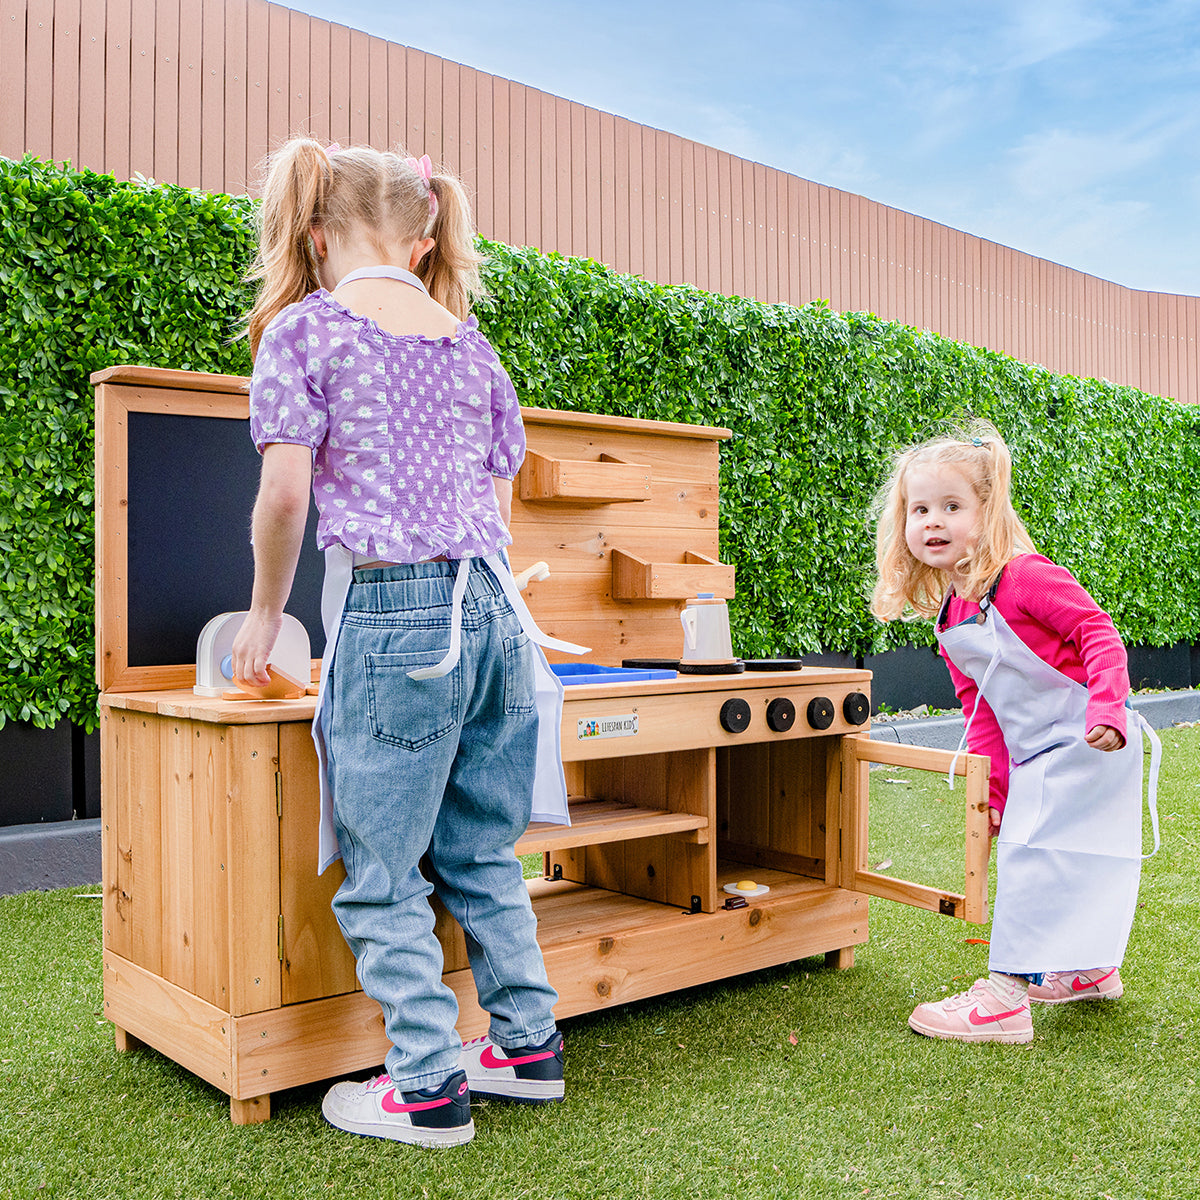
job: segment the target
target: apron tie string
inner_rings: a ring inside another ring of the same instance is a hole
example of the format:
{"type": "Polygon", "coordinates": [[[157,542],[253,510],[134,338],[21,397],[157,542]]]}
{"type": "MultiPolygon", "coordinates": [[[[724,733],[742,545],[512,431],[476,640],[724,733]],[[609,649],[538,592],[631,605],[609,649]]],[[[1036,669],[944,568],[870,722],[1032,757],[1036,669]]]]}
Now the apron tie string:
{"type": "Polygon", "coordinates": [[[443,677],[451,672],[459,662],[461,650],[462,606],[468,581],[471,559],[463,558],[459,562],[452,593],[452,606],[450,644],[445,656],[436,664],[407,672],[408,677],[417,681],[443,677]]]}
{"type": "MultiPolygon", "coordinates": [[[[984,690],[1000,660],[1000,655],[995,626],[989,621],[987,626],[993,642],[993,652],[979,685],[976,696],[976,702],[971,715],[965,726],[961,739],[952,759],[948,774],[948,789],[954,790],[954,785],[956,766],[966,747],[969,731],[978,713],[980,705],[984,702],[984,690]]],[[[986,613],[986,609],[981,605],[981,613],[986,613]]]]}
{"type": "Polygon", "coordinates": [[[1142,733],[1149,739],[1151,747],[1151,757],[1147,797],[1147,804],[1150,814],[1155,848],[1148,854],[1143,854],[1141,858],[1146,859],[1154,856],[1160,848],[1160,836],[1157,806],[1157,794],[1162,752],[1161,742],[1151,726],[1141,714],[1136,713],[1142,733]]]}

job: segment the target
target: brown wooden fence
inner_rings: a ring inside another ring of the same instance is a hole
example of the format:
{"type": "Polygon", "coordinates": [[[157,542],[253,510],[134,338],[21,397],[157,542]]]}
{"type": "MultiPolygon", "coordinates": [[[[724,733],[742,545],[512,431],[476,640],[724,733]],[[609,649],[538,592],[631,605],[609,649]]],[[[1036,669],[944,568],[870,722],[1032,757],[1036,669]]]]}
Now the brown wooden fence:
{"type": "Polygon", "coordinates": [[[1105,378],[1190,402],[1200,400],[1196,350],[1198,298],[1131,290],[833,188],[262,0],[0,0],[0,154],[15,158],[26,152],[130,177],[134,174],[214,191],[251,192],[255,166],[266,150],[299,129],[339,143],[402,144],[447,163],[475,190],[478,226],[489,238],[599,259],[616,269],[664,282],[794,304],[822,297],[838,310],[865,310],[1073,374],[1105,378]]]}

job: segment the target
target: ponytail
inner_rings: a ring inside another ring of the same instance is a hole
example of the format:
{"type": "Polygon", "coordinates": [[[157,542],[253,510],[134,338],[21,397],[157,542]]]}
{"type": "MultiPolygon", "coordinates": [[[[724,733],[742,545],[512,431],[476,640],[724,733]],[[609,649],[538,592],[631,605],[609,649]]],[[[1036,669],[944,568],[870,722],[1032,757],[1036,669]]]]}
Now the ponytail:
{"type": "Polygon", "coordinates": [[[319,142],[306,136],[292,139],[266,161],[266,176],[258,215],[259,235],[258,252],[246,279],[263,284],[245,323],[253,358],[264,330],[281,311],[320,286],[315,253],[310,240],[311,228],[323,215],[333,175],[329,156],[319,142]]]}
{"type": "Polygon", "coordinates": [[[462,183],[453,176],[439,172],[429,183],[436,202],[436,211],[428,233],[436,243],[417,265],[416,273],[426,286],[432,298],[462,321],[469,315],[473,301],[485,294],[478,268],[484,260],[475,247],[475,233],[468,200],[462,183]]]}
{"type": "Polygon", "coordinates": [[[321,286],[310,234],[314,223],[330,238],[366,236],[384,261],[397,246],[429,236],[435,246],[420,260],[416,272],[433,298],[461,321],[469,316],[473,300],[484,294],[478,268],[483,260],[475,247],[475,233],[466,192],[458,178],[446,173],[433,174],[428,160],[405,159],[402,152],[381,152],[362,146],[339,149],[332,156],[312,137],[294,137],[269,158],[259,213],[259,250],[247,279],[261,281],[260,291],[245,323],[254,355],[264,330],[281,311],[321,286]]]}

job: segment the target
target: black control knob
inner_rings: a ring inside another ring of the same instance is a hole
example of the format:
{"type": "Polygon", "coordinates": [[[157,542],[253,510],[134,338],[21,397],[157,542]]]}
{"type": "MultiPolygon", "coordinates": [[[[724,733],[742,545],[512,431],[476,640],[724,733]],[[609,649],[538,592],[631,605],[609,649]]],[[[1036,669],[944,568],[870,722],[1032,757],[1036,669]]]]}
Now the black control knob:
{"type": "Polygon", "coordinates": [[[815,729],[821,730],[828,729],[833,723],[835,715],[834,707],[831,701],[825,697],[815,697],[807,706],[806,714],[809,725],[815,729]]]}
{"type": "Polygon", "coordinates": [[[730,733],[739,734],[745,731],[749,726],[751,719],[751,709],[748,703],[740,698],[732,698],[724,702],[721,708],[719,718],[722,728],[730,733]]]}
{"type": "Polygon", "coordinates": [[[843,713],[847,722],[856,726],[864,724],[870,716],[870,703],[868,697],[860,692],[852,692],[845,697],[842,707],[843,713]]]}
{"type": "Polygon", "coordinates": [[[795,721],[796,715],[795,707],[791,700],[783,697],[772,699],[767,707],[766,716],[767,723],[770,729],[775,732],[786,732],[791,729],[795,721]]]}

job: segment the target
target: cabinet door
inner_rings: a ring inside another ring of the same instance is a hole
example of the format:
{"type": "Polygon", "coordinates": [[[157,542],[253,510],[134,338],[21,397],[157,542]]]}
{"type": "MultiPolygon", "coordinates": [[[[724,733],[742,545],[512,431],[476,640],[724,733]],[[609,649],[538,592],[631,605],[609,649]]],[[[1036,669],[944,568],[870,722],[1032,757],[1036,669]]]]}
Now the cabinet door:
{"type": "Polygon", "coordinates": [[[868,869],[868,854],[870,766],[880,764],[948,774],[954,755],[949,751],[874,741],[864,735],[850,735],[842,738],[842,766],[840,864],[840,885],[846,888],[981,924],[988,919],[987,890],[990,846],[988,828],[988,758],[981,755],[959,754],[954,773],[965,777],[965,843],[964,888],[961,894],[914,882],[903,881],[868,869]]]}

